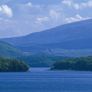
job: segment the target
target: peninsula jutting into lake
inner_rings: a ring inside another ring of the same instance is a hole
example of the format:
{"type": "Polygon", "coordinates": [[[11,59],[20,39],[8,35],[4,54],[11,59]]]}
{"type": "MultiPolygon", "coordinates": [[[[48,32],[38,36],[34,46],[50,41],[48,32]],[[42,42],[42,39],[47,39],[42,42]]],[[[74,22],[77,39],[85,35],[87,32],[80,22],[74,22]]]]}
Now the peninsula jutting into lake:
{"type": "Polygon", "coordinates": [[[92,71],[92,56],[90,56],[86,57],[74,58],[63,60],[58,61],[52,65],[51,69],[54,70],[52,69],[65,70],[71,70],[84,71],[92,71]]]}
{"type": "Polygon", "coordinates": [[[0,72],[24,72],[28,71],[30,67],[25,63],[19,60],[15,59],[10,59],[3,57],[0,55],[0,72]]]}

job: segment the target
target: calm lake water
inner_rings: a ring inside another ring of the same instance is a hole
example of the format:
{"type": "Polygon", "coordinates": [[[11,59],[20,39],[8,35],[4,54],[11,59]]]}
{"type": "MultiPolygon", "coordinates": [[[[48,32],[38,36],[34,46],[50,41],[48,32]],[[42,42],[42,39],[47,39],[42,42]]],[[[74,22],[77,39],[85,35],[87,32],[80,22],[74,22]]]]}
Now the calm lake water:
{"type": "Polygon", "coordinates": [[[32,72],[24,72],[12,73],[14,72],[10,73],[0,73],[0,92],[92,92],[92,72],[84,72],[68,71],[45,71],[49,68],[31,68],[30,71],[32,72]]]}

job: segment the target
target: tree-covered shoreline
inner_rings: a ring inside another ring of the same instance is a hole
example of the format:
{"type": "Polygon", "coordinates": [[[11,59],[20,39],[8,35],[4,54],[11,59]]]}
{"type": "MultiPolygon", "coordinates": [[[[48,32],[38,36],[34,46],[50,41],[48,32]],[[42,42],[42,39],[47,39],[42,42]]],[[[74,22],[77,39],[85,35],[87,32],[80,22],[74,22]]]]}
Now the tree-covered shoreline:
{"type": "Polygon", "coordinates": [[[28,71],[30,67],[25,63],[20,60],[14,59],[10,59],[3,57],[0,55],[0,72],[24,72],[28,71]]]}
{"type": "Polygon", "coordinates": [[[57,69],[60,70],[70,70],[83,71],[92,71],[92,56],[89,56],[87,57],[73,58],[70,59],[60,60],[56,62],[52,65],[51,70],[57,69]]]}

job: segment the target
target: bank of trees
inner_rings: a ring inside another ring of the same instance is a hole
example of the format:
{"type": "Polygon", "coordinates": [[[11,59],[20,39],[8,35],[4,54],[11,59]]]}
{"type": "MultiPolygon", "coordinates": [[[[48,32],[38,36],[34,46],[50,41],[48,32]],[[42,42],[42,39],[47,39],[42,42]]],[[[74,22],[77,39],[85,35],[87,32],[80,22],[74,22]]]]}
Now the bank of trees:
{"type": "Polygon", "coordinates": [[[25,63],[20,60],[14,59],[10,59],[3,57],[0,55],[0,72],[23,72],[28,71],[30,67],[25,63]]]}
{"type": "Polygon", "coordinates": [[[58,61],[52,65],[51,69],[55,69],[64,70],[72,70],[85,71],[92,71],[92,56],[90,56],[86,57],[74,58],[63,60],[58,61]]]}

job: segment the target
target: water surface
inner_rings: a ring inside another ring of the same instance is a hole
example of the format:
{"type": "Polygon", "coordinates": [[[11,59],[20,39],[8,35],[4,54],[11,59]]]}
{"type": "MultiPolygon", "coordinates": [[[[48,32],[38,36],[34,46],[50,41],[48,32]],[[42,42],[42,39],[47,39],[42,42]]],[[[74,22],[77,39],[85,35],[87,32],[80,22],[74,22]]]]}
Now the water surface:
{"type": "Polygon", "coordinates": [[[0,92],[92,92],[92,72],[84,72],[68,71],[46,71],[50,68],[31,68],[30,71],[32,72],[19,72],[13,73],[15,72],[9,73],[0,73],[0,92]]]}

